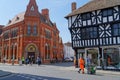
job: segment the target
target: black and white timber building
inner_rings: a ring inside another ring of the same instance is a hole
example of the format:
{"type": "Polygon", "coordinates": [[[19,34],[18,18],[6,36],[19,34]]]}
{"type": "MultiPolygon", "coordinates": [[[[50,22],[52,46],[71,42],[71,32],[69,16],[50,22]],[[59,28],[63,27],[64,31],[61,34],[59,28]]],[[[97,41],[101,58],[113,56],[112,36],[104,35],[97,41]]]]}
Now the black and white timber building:
{"type": "Polygon", "coordinates": [[[99,67],[103,66],[104,69],[120,69],[120,0],[90,0],[88,3],[77,9],[76,8],[76,4],[74,1],[72,4],[72,12],[65,17],[68,21],[68,24],[69,30],[71,34],[72,46],[76,53],[76,65],[78,65],[78,57],[79,59],[81,55],[82,56],[85,58],[87,64],[87,57],[91,58],[91,61],[95,63],[99,67]]]}

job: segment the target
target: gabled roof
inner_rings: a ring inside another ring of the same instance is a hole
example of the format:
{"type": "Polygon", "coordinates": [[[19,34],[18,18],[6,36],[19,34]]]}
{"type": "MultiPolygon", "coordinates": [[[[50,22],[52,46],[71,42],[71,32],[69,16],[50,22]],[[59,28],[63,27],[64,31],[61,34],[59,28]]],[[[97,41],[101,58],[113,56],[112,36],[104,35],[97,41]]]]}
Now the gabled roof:
{"type": "Polygon", "coordinates": [[[115,6],[120,5],[120,0],[92,0],[86,4],[85,5],[81,7],[76,10],[75,10],[71,13],[66,16],[65,18],[67,18],[74,15],[82,13],[90,12],[96,10],[107,8],[115,6]]]}

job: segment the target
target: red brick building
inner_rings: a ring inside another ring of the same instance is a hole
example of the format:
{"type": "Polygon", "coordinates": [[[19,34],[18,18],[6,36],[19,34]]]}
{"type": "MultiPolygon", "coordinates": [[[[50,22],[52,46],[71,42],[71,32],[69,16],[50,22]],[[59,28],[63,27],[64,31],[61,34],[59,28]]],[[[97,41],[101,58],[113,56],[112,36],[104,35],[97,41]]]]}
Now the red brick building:
{"type": "Polygon", "coordinates": [[[3,61],[4,56],[9,64],[13,58],[16,63],[17,63],[19,58],[23,58],[22,57],[26,58],[29,56],[34,56],[34,58],[35,60],[37,56],[40,56],[42,60],[42,63],[49,63],[51,59],[55,59],[62,60],[63,56],[63,45],[62,40],[59,35],[59,31],[57,28],[56,24],[51,22],[50,18],[49,17],[49,10],[47,9],[42,9],[41,14],[38,10],[38,7],[35,0],[30,0],[30,1],[25,12],[21,13],[17,15],[11,20],[9,20],[8,24],[5,26],[4,27],[0,26],[0,30],[2,30],[0,41],[0,51],[1,61],[3,61]]]}

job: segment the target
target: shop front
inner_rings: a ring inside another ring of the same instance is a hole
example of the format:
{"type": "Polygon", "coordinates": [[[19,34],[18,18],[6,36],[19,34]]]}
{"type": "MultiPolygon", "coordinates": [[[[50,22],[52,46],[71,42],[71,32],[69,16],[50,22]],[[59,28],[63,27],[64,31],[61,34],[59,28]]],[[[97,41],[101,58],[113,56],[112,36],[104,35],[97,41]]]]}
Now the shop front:
{"type": "Polygon", "coordinates": [[[105,48],[103,49],[103,53],[104,67],[106,69],[120,69],[120,52],[119,48],[105,48]]]}
{"type": "MultiPolygon", "coordinates": [[[[82,57],[85,59],[85,63],[87,66],[87,58],[90,58],[91,64],[95,64],[97,67],[98,68],[103,69],[107,70],[105,69],[114,70],[112,69],[117,70],[119,69],[120,71],[120,48],[118,47],[102,47],[101,50],[101,52],[99,48],[86,48],[82,50],[79,49],[78,52],[77,57],[78,55],[78,60],[81,56],[82,57]]],[[[79,62],[78,63],[79,65],[79,62]]]]}

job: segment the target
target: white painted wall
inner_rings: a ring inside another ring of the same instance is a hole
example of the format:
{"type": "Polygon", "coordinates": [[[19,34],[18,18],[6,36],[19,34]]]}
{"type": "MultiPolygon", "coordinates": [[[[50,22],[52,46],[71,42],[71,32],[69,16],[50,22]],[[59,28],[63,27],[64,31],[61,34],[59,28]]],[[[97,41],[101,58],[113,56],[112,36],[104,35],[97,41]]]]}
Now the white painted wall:
{"type": "Polygon", "coordinates": [[[74,57],[74,49],[73,51],[72,47],[65,45],[64,46],[64,58],[69,57],[67,58],[74,57]]]}

